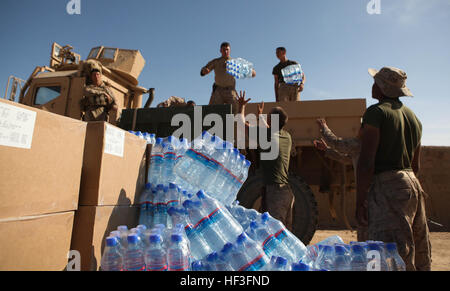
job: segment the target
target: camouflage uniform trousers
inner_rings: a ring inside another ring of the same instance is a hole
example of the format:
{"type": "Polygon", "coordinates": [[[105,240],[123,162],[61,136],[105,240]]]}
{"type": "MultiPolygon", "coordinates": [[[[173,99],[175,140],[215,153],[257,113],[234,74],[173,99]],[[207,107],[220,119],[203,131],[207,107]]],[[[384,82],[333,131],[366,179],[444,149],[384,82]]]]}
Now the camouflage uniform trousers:
{"type": "Polygon", "coordinates": [[[300,87],[296,85],[292,85],[284,83],[279,83],[277,92],[278,98],[277,102],[278,101],[299,101],[300,99],[300,93],[298,89],[300,87]]]}
{"type": "Polygon", "coordinates": [[[265,186],[261,203],[261,212],[269,212],[270,215],[276,219],[282,222],[288,229],[292,229],[292,220],[293,214],[292,212],[295,198],[291,189],[288,184],[270,184],[265,186]]]}
{"type": "Polygon", "coordinates": [[[431,269],[431,247],[425,209],[425,199],[426,194],[423,190],[417,178],[411,170],[405,170],[401,171],[389,171],[381,173],[375,176],[368,196],[369,240],[388,242],[395,242],[398,248],[398,252],[405,262],[407,270],[411,271],[415,270],[426,271],[431,269]]]}
{"type": "Polygon", "coordinates": [[[220,104],[232,104],[232,106],[233,114],[237,114],[239,110],[239,105],[237,100],[238,98],[238,94],[236,90],[232,87],[221,87],[217,86],[213,91],[211,96],[210,103],[211,105],[220,104]]]}

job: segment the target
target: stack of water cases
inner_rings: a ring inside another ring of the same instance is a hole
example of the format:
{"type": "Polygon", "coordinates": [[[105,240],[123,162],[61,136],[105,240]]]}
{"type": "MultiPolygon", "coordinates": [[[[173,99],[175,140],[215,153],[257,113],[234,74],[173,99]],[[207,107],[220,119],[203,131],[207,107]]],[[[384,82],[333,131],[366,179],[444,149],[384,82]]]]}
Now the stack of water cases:
{"type": "Polygon", "coordinates": [[[300,64],[295,64],[286,67],[281,70],[284,81],[288,84],[297,84],[297,85],[301,83],[303,78],[303,72],[302,68],[300,64]]]}

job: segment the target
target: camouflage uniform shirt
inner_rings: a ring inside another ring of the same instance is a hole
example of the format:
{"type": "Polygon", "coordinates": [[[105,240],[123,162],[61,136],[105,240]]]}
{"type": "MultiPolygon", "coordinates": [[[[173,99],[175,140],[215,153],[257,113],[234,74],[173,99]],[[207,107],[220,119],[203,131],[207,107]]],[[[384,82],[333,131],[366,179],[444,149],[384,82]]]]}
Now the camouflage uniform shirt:
{"type": "Polygon", "coordinates": [[[85,86],[83,94],[84,96],[80,102],[81,111],[85,112],[84,119],[86,121],[108,121],[108,113],[115,104],[116,106],[116,100],[109,86],[104,83],[103,82],[100,86],[90,85],[85,86]],[[107,94],[112,98],[112,101],[108,101],[107,94]]]}

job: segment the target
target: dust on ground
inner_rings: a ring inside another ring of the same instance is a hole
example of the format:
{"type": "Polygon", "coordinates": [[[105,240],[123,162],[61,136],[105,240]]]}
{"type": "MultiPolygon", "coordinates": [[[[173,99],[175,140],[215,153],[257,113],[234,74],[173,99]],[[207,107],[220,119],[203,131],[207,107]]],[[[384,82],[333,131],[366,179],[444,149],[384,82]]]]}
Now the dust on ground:
{"type": "MultiPolygon", "coordinates": [[[[450,232],[431,232],[430,236],[432,252],[432,271],[450,271],[450,232]]],[[[344,241],[346,243],[357,240],[356,231],[342,230],[317,230],[310,244],[316,243],[330,236],[339,235],[344,241]]]]}

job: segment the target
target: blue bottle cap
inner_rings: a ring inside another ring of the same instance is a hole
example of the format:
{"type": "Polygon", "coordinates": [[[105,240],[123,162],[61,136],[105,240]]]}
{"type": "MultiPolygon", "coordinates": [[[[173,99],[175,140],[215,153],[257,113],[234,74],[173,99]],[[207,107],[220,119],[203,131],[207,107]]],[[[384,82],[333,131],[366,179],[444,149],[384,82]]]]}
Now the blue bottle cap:
{"type": "Polygon", "coordinates": [[[158,184],[157,187],[157,191],[160,191],[164,189],[164,185],[162,184],[158,184]]]}
{"type": "Polygon", "coordinates": [[[168,142],[170,143],[174,143],[173,142],[175,139],[175,137],[173,136],[169,136],[168,138],[168,142]]]}
{"type": "Polygon", "coordinates": [[[268,220],[269,218],[269,213],[267,212],[263,213],[261,216],[261,220],[264,222],[268,220]]]}
{"type": "Polygon", "coordinates": [[[152,188],[152,184],[150,183],[146,183],[145,185],[145,189],[148,190],[150,190],[152,188]]]}
{"type": "Polygon", "coordinates": [[[182,205],[184,206],[182,207],[188,208],[192,207],[192,200],[187,199],[187,200],[184,201],[182,205]]]}
{"type": "Polygon", "coordinates": [[[361,245],[355,244],[351,246],[352,253],[353,252],[358,254],[362,254],[364,252],[364,248],[361,245]]]}
{"type": "Polygon", "coordinates": [[[177,187],[177,185],[173,183],[169,183],[169,189],[176,189],[177,187]]]}
{"type": "Polygon", "coordinates": [[[206,198],[205,193],[203,190],[201,190],[197,192],[197,196],[199,199],[203,199],[206,198]]]}
{"type": "Polygon", "coordinates": [[[110,236],[106,238],[106,244],[108,247],[112,247],[117,245],[118,242],[117,241],[116,237],[112,236],[110,236]]]}
{"type": "Polygon", "coordinates": [[[226,243],[221,251],[223,254],[227,254],[228,252],[232,250],[233,246],[233,244],[229,242],[227,243],[226,243]]]}
{"type": "Polygon", "coordinates": [[[347,252],[346,251],[345,247],[344,247],[340,245],[336,245],[335,248],[335,253],[338,255],[343,255],[347,252]]]}
{"type": "Polygon", "coordinates": [[[396,243],[392,242],[394,243],[386,243],[386,245],[385,245],[387,250],[390,251],[395,251],[397,250],[397,246],[396,243]]]}
{"type": "Polygon", "coordinates": [[[177,213],[177,211],[175,207],[170,207],[167,211],[167,213],[171,216],[172,216],[177,213]]]}
{"type": "Polygon", "coordinates": [[[138,236],[137,235],[133,233],[133,234],[128,235],[127,237],[127,241],[129,244],[133,244],[137,243],[138,239],[138,236]]]}
{"type": "Polygon", "coordinates": [[[243,160],[245,160],[245,156],[243,154],[239,154],[240,158],[243,160]]]}
{"type": "Polygon", "coordinates": [[[213,252],[206,256],[207,261],[211,262],[217,260],[218,258],[218,253],[214,251],[215,252],[213,252]]]}
{"type": "Polygon", "coordinates": [[[252,221],[250,224],[251,229],[254,229],[258,228],[258,223],[256,221],[252,221]]]}
{"type": "Polygon", "coordinates": [[[376,243],[369,243],[368,246],[369,250],[375,250],[379,251],[381,250],[379,245],[376,243]]]}
{"type": "Polygon", "coordinates": [[[240,153],[238,149],[236,148],[234,148],[233,153],[238,156],[240,153]]]}
{"type": "Polygon", "coordinates": [[[333,247],[332,246],[324,245],[323,247],[323,251],[326,252],[333,252],[333,247]]]}
{"type": "Polygon", "coordinates": [[[245,165],[246,167],[250,167],[251,163],[250,161],[246,160],[245,161],[245,165]]]}
{"type": "Polygon", "coordinates": [[[299,264],[294,263],[293,265],[292,263],[292,270],[295,271],[309,271],[309,266],[303,263],[297,263],[299,264]]]}
{"type": "Polygon", "coordinates": [[[135,132],[131,130],[127,131],[132,134],[135,134],[135,132]]]}
{"type": "Polygon", "coordinates": [[[275,264],[281,266],[286,266],[287,264],[287,259],[283,257],[277,257],[276,260],[275,264]]]}
{"type": "Polygon", "coordinates": [[[182,236],[178,234],[173,234],[171,237],[171,241],[174,242],[181,242],[182,240],[182,236]]]}
{"type": "Polygon", "coordinates": [[[162,239],[160,235],[158,234],[153,234],[149,236],[149,241],[153,243],[156,243],[161,242],[162,239]]]}
{"type": "Polygon", "coordinates": [[[163,143],[163,138],[156,138],[156,144],[159,145],[163,143]]]}
{"type": "Polygon", "coordinates": [[[156,135],[152,133],[151,132],[150,137],[152,137],[152,138],[156,136],[156,135]]]}
{"type": "Polygon", "coordinates": [[[163,188],[163,192],[167,193],[169,188],[168,186],[164,186],[163,188]]]}
{"type": "Polygon", "coordinates": [[[246,241],[247,240],[247,236],[245,232],[243,232],[243,233],[239,235],[237,239],[237,243],[240,244],[246,241]]]}
{"type": "Polygon", "coordinates": [[[195,271],[200,271],[204,269],[204,265],[203,265],[202,261],[198,260],[196,262],[195,260],[192,264],[192,270],[195,271]]]}

